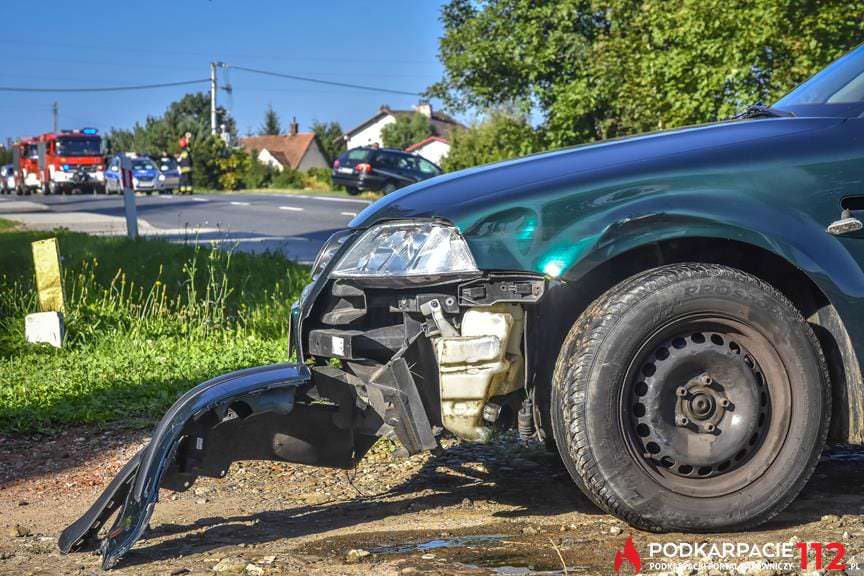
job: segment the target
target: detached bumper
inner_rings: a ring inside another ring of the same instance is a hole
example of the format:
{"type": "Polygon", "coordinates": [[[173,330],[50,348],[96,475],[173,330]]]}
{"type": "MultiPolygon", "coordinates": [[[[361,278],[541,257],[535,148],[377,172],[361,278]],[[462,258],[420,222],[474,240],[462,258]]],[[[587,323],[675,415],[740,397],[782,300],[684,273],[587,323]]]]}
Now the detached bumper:
{"type": "Polygon", "coordinates": [[[149,445],[128,462],[99,498],[83,516],[63,531],[57,544],[62,552],[99,547],[103,555],[103,569],[111,568],[138,540],[147,524],[157,500],[160,486],[176,490],[187,490],[199,475],[223,477],[231,462],[238,459],[276,459],[326,465],[338,465],[351,458],[353,443],[350,433],[334,429],[329,415],[304,406],[295,411],[295,395],[311,381],[310,371],[304,366],[296,364],[280,364],[247,369],[223,375],[198,385],[180,398],[165,415],[155,430],[149,445]],[[123,507],[104,541],[98,542],[99,530],[117,509],[123,507]]]}

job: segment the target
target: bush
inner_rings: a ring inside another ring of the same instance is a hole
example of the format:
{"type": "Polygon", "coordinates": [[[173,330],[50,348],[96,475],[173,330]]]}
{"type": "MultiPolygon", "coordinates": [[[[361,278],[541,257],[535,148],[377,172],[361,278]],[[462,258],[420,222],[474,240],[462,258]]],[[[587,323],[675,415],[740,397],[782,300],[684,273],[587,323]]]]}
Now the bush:
{"type": "Polygon", "coordinates": [[[280,171],[276,171],[271,181],[271,186],[277,188],[300,189],[304,188],[304,180],[303,176],[300,172],[287,167],[280,171]]]}
{"type": "Polygon", "coordinates": [[[332,189],[332,174],[329,168],[314,167],[309,169],[308,169],[304,175],[304,188],[307,188],[321,190],[328,190],[332,189]]]}
{"type": "Polygon", "coordinates": [[[244,188],[251,189],[263,188],[269,186],[274,174],[274,170],[269,166],[257,160],[257,151],[253,150],[249,157],[248,165],[243,173],[240,177],[244,188]]]}
{"type": "Polygon", "coordinates": [[[456,130],[450,133],[451,148],[447,156],[442,162],[442,168],[446,171],[452,171],[497,161],[505,160],[533,153],[543,149],[542,139],[537,130],[532,127],[525,117],[501,111],[492,113],[485,121],[462,130],[456,130]]]}

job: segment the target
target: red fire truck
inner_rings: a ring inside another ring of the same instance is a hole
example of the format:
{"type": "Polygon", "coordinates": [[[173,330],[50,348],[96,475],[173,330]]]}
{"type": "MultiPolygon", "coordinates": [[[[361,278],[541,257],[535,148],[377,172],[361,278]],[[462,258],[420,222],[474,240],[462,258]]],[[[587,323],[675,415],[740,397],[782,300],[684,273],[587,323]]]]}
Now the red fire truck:
{"type": "Polygon", "coordinates": [[[104,191],[104,161],[101,137],[96,129],[86,128],[81,130],[65,130],[58,133],[47,133],[34,138],[23,139],[17,143],[14,149],[14,163],[16,167],[16,180],[20,193],[40,192],[44,194],[63,194],[75,191],[88,192],[104,191]]]}

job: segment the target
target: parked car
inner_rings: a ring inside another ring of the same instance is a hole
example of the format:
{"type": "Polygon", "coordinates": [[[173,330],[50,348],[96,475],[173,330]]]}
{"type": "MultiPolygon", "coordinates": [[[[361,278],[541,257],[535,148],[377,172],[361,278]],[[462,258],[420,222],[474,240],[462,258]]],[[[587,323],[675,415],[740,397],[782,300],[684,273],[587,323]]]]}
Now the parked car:
{"type": "Polygon", "coordinates": [[[16,190],[15,167],[11,164],[0,166],[0,193],[10,194],[16,190]]]}
{"type": "Polygon", "coordinates": [[[401,187],[439,175],[443,172],[438,166],[419,156],[396,149],[367,147],[360,147],[343,152],[333,164],[332,180],[334,184],[344,186],[349,194],[356,195],[363,191],[381,192],[388,194],[401,187]]]}
{"type": "Polygon", "coordinates": [[[175,157],[164,155],[154,158],[160,173],[158,177],[159,191],[171,194],[179,188],[180,176],[180,172],[178,163],[175,157]]]}
{"type": "Polygon", "coordinates": [[[142,535],[161,487],[186,491],[199,475],[222,477],[233,460],[269,459],[348,468],[357,462],[381,434],[398,440],[403,454],[438,448],[437,431],[443,428],[467,441],[487,442],[496,430],[515,426],[524,438],[540,437],[559,454],[576,485],[602,509],[643,530],[691,533],[749,528],[773,518],[793,500],[811,476],[827,441],[864,446],[864,223],[864,50],[861,46],[770,106],[755,106],[731,120],[583,146],[475,168],[423,182],[371,204],[325,244],[312,268],[312,280],[291,312],[291,349],[297,363],[265,366],[219,376],[187,392],[167,413],[147,445],[120,473],[86,515],[62,533],[60,547],[96,546],[100,527],[118,509],[117,518],[100,548],[109,567],[142,535]]]}
{"type": "Polygon", "coordinates": [[[131,158],[132,187],[135,192],[143,192],[149,195],[160,189],[159,177],[160,173],[154,161],[147,156],[139,156],[133,153],[115,155],[111,160],[105,175],[106,187],[106,193],[123,193],[123,188],[121,164],[124,156],[131,158]]]}

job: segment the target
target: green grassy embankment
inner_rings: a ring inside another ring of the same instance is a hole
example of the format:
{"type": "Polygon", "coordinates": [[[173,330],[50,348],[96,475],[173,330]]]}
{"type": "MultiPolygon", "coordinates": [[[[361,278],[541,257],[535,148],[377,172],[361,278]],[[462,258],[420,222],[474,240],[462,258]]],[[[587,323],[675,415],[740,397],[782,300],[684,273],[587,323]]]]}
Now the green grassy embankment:
{"type": "Polygon", "coordinates": [[[286,360],[289,307],[308,280],[308,270],[276,254],[246,254],[153,240],[100,237],[57,231],[64,271],[67,337],[62,350],[24,342],[24,315],[38,310],[30,243],[52,233],[22,231],[0,219],[0,432],[30,432],[52,429],[64,425],[113,421],[140,422],[159,417],[185,389],[223,372],[260,364],[286,360]]]}

